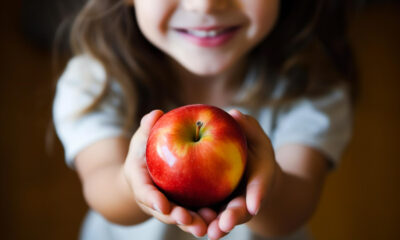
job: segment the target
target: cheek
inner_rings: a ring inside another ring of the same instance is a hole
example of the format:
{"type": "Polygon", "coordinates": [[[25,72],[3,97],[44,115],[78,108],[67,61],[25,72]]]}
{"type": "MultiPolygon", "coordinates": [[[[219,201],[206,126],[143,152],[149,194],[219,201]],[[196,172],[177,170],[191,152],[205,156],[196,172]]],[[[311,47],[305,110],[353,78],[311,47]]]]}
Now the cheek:
{"type": "Polygon", "coordinates": [[[138,24],[141,31],[148,40],[154,44],[158,46],[161,41],[162,43],[162,38],[165,34],[167,30],[168,25],[168,21],[170,14],[173,10],[173,6],[170,2],[172,1],[158,0],[135,0],[135,6],[136,20],[138,24]]]}
{"type": "Polygon", "coordinates": [[[151,8],[143,1],[136,1],[135,7],[136,19],[137,22],[141,31],[145,36],[147,39],[151,41],[151,39],[155,32],[157,22],[156,15],[153,16],[149,13],[151,13],[151,8]]]}
{"type": "Polygon", "coordinates": [[[279,0],[262,0],[246,1],[247,3],[242,6],[246,6],[245,12],[248,17],[250,21],[250,25],[248,33],[248,37],[253,38],[260,39],[268,35],[268,34],[273,28],[278,18],[279,12],[279,0]]]}

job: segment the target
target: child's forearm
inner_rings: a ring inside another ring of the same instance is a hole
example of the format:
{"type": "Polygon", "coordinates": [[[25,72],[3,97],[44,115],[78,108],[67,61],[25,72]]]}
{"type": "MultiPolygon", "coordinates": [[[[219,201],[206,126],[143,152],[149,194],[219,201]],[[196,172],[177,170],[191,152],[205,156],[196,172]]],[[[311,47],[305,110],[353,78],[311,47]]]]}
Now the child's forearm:
{"type": "Polygon", "coordinates": [[[99,141],[86,148],[79,153],[75,160],[76,169],[82,183],[84,197],[88,205],[108,220],[117,224],[130,225],[139,223],[148,218],[146,214],[141,211],[135,200],[134,194],[128,184],[124,174],[123,168],[125,160],[129,147],[129,139],[122,137],[116,137],[99,141]]]}
{"type": "MultiPolygon", "coordinates": [[[[301,167],[291,164],[286,164],[290,161],[280,159],[283,163],[277,170],[274,185],[260,209],[260,212],[247,224],[251,229],[259,234],[267,237],[276,236],[285,236],[295,231],[304,225],[312,215],[317,205],[324,180],[326,171],[325,160],[322,156],[312,151],[307,153],[307,149],[305,155],[300,151],[300,156],[309,155],[307,160],[308,167],[301,167]]],[[[301,156],[298,160],[295,156],[291,161],[302,161],[301,156]]],[[[295,152],[300,150],[295,148],[287,149],[295,152]]],[[[279,154],[284,158],[292,154],[279,154]]]]}
{"type": "Polygon", "coordinates": [[[122,164],[115,163],[114,165],[99,168],[92,172],[89,176],[85,176],[83,183],[83,188],[84,196],[89,206],[108,220],[115,223],[123,225],[131,225],[140,223],[149,218],[139,207],[136,202],[133,194],[127,182],[123,173],[123,168],[122,164]]]}

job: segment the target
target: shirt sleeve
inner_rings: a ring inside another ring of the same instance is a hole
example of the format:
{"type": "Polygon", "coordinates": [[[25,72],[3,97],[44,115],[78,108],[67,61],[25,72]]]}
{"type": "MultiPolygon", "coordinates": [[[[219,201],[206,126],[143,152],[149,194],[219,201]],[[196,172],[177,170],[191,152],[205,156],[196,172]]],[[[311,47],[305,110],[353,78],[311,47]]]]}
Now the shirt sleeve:
{"type": "Polygon", "coordinates": [[[317,98],[303,98],[289,104],[281,108],[277,114],[276,131],[274,132],[272,141],[276,149],[286,144],[295,143],[306,145],[318,150],[328,157],[333,167],[337,165],[345,148],[350,140],[352,127],[352,113],[350,97],[347,85],[343,84],[334,88],[326,94],[317,98]]]}
{"type": "Polygon", "coordinates": [[[57,84],[55,97],[53,104],[53,119],[56,132],[64,148],[66,162],[72,168],[74,168],[74,160],[76,156],[80,151],[99,140],[111,137],[120,136],[128,136],[128,132],[124,131],[124,120],[122,92],[120,86],[113,82],[105,97],[94,111],[84,114],[78,113],[89,106],[98,95],[106,82],[106,75],[103,67],[95,60],[87,56],[79,56],[72,59],[68,64],[65,71],[60,78],[57,84]]]}

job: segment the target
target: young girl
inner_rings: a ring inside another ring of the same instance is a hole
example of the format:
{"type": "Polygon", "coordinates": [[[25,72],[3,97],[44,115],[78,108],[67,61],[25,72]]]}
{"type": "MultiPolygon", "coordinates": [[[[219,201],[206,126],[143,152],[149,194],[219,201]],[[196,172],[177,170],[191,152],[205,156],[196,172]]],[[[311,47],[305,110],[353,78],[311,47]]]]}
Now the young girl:
{"type": "Polygon", "coordinates": [[[279,237],[286,239],[308,239],[304,226],[316,208],[326,175],[337,163],[350,137],[351,110],[349,92],[350,66],[346,41],[343,34],[344,20],[344,1],[312,0],[302,1],[284,0],[89,0],[76,18],[72,29],[71,40],[74,55],[58,82],[53,111],[57,133],[64,146],[67,163],[76,170],[82,182],[84,196],[91,209],[84,223],[80,239],[145,239],[190,239],[207,235],[208,239],[268,239],[279,237]],[[194,212],[171,202],[153,184],[146,169],[145,148],[150,129],[163,113],[176,107],[194,103],[210,104],[227,110],[237,121],[246,135],[249,148],[245,190],[242,195],[234,196],[221,211],[205,207],[194,212]]]}

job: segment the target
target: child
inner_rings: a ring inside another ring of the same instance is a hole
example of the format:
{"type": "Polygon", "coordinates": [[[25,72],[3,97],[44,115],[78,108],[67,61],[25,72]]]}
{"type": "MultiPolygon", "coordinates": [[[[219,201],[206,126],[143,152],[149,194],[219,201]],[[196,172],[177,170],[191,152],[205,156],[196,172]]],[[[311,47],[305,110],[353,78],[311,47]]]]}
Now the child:
{"type": "Polygon", "coordinates": [[[350,137],[351,108],[349,96],[350,76],[347,46],[339,27],[343,26],[342,1],[312,0],[306,1],[250,0],[89,0],[77,17],[73,25],[71,43],[75,55],[70,61],[57,86],[53,112],[57,133],[64,146],[67,163],[76,170],[82,182],[84,196],[91,209],[84,223],[80,239],[145,239],[190,239],[207,235],[208,239],[268,239],[279,237],[286,239],[309,239],[304,227],[316,207],[328,170],[336,165],[350,137]],[[245,190],[243,195],[235,196],[220,212],[206,207],[193,212],[169,201],[153,184],[146,169],[144,150],[150,129],[163,113],[176,107],[194,103],[210,104],[227,110],[238,122],[247,137],[249,151],[245,190]]]}

